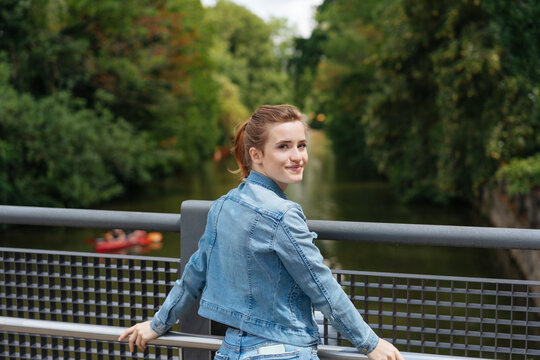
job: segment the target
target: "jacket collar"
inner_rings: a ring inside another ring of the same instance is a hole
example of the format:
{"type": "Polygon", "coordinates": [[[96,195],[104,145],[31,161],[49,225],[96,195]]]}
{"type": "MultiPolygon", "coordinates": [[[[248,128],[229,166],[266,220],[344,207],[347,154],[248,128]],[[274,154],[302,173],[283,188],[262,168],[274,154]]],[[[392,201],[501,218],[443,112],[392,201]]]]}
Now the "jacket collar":
{"type": "Polygon", "coordinates": [[[259,185],[274,192],[277,195],[284,199],[288,199],[286,195],[279,187],[274,181],[264,175],[253,170],[251,170],[249,175],[244,181],[258,185],[259,185]]]}

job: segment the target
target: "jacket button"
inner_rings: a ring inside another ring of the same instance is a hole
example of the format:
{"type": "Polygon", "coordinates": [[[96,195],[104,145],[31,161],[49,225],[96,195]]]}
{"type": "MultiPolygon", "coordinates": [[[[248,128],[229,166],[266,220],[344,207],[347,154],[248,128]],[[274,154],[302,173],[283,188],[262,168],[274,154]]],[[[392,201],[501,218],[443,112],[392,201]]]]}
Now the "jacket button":
{"type": "Polygon", "coordinates": [[[368,349],[364,348],[363,347],[362,352],[366,353],[368,351],[366,350],[368,349]]]}

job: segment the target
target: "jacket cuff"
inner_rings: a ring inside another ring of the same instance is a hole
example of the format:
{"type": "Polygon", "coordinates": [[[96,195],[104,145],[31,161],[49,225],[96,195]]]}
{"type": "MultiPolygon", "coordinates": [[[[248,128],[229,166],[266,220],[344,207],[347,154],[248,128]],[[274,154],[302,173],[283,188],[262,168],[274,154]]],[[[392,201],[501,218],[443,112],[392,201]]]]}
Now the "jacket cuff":
{"type": "Polygon", "coordinates": [[[168,331],[168,327],[155,316],[153,316],[155,317],[151,320],[150,325],[153,331],[154,331],[161,336],[162,335],[168,331]]]}
{"type": "Polygon", "coordinates": [[[374,331],[370,329],[371,330],[369,333],[367,340],[361,345],[357,346],[357,349],[363,354],[368,354],[374,350],[377,346],[379,341],[379,337],[376,335],[374,331]]]}

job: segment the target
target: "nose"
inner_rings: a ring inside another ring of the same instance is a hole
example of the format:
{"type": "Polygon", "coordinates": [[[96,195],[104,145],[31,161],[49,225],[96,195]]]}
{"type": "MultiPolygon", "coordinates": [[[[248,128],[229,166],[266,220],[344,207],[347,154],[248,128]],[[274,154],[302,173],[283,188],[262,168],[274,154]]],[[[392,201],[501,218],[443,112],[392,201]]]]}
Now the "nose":
{"type": "Polygon", "coordinates": [[[293,161],[297,162],[301,160],[301,158],[302,158],[299,150],[297,147],[293,147],[291,150],[290,156],[290,160],[293,161]]]}

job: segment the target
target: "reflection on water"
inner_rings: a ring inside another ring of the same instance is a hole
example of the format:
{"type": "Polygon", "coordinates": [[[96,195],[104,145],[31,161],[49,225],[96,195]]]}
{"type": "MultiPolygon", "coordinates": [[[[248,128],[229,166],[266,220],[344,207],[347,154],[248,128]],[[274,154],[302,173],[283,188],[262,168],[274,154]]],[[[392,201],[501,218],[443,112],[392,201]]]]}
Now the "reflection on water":
{"type": "MultiPolygon", "coordinates": [[[[290,185],[287,191],[289,198],[301,204],[308,219],[356,221],[477,226],[489,226],[488,222],[472,209],[464,207],[439,207],[431,205],[413,205],[400,203],[392,194],[388,185],[382,180],[357,181],[338,174],[347,173],[341,169],[337,170],[328,144],[322,132],[313,131],[310,146],[310,157],[304,180],[301,184],[290,185]]],[[[491,250],[364,243],[365,244],[318,240],[317,244],[330,264],[336,268],[381,271],[491,277],[506,277],[501,272],[496,251],[491,250]]],[[[207,162],[189,173],[159,180],[128,196],[100,207],[101,209],[179,213],[181,202],[188,199],[213,200],[239,184],[238,176],[227,171],[236,167],[232,158],[220,163],[207,162]]],[[[21,227],[0,231],[1,246],[94,252],[92,245],[85,244],[84,239],[99,237],[107,230],[45,227],[21,227]]],[[[150,251],[148,255],[174,257],[180,254],[179,235],[174,233],[163,233],[163,248],[150,251]]]]}

